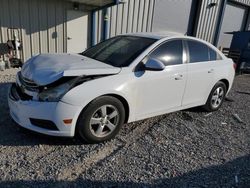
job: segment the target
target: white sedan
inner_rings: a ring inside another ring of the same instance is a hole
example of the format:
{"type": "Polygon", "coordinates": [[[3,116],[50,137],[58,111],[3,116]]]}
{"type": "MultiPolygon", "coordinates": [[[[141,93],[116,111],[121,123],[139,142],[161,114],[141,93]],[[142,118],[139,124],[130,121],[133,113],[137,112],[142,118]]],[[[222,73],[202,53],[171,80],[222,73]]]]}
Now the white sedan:
{"type": "Polygon", "coordinates": [[[233,62],[222,54],[216,47],[204,41],[191,37],[175,34],[162,35],[151,33],[140,33],[117,36],[100,43],[79,54],[43,54],[30,58],[23,66],[9,92],[9,102],[10,114],[14,121],[23,127],[37,132],[55,136],[67,136],[72,137],[78,133],[85,140],[92,143],[105,141],[112,138],[116,135],[123,124],[167,113],[202,105],[208,111],[214,111],[219,109],[233,82],[235,71],[233,62]]]}

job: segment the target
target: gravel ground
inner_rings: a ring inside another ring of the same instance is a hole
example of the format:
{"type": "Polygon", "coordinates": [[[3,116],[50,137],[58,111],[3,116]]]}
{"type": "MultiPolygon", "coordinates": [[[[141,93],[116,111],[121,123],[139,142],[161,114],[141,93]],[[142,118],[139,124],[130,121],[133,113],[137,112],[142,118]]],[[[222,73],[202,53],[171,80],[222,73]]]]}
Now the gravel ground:
{"type": "Polygon", "coordinates": [[[219,111],[211,113],[203,112],[199,109],[191,109],[164,115],[125,125],[118,136],[113,140],[99,145],[86,145],[75,139],[50,137],[37,134],[21,129],[12,122],[9,116],[6,96],[8,88],[15,79],[15,75],[18,69],[10,69],[0,73],[0,180],[0,187],[81,187],[86,186],[101,187],[149,187],[153,186],[166,187],[250,187],[250,75],[244,75],[236,77],[234,85],[229,96],[234,101],[226,101],[219,111]],[[233,115],[237,114],[244,122],[240,123],[233,115]]]}

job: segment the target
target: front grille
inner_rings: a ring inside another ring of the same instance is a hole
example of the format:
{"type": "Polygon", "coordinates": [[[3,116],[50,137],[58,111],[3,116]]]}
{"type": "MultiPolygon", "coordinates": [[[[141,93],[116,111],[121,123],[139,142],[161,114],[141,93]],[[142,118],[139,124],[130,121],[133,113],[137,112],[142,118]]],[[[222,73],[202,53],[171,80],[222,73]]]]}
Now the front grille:
{"type": "Polygon", "coordinates": [[[23,92],[22,91],[20,87],[15,84],[12,84],[10,91],[10,96],[13,100],[17,101],[18,100],[24,100],[22,101],[28,100],[32,100],[33,97],[28,95],[23,92]]]}
{"type": "Polygon", "coordinates": [[[42,128],[50,130],[57,130],[57,131],[59,130],[55,124],[55,123],[49,120],[39,119],[30,118],[30,121],[32,125],[42,128]]]}

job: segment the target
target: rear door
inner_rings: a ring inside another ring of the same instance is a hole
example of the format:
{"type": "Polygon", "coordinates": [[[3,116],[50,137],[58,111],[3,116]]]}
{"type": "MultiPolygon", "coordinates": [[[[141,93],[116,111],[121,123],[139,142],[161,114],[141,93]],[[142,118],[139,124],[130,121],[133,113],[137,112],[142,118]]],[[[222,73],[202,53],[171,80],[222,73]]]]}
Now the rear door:
{"type": "Polygon", "coordinates": [[[185,87],[186,78],[187,70],[187,64],[183,63],[183,44],[182,40],[173,40],[163,43],[153,51],[148,57],[148,59],[152,58],[162,62],[165,66],[165,69],[161,71],[147,71],[143,72],[140,76],[137,76],[136,85],[137,99],[136,97],[137,117],[142,118],[160,114],[164,112],[181,106],[181,103],[185,87]]]}
{"type": "Polygon", "coordinates": [[[218,54],[212,49],[205,44],[198,41],[192,40],[185,40],[185,43],[187,47],[189,56],[188,57],[188,61],[187,70],[188,68],[187,82],[185,92],[183,99],[183,106],[195,104],[201,104],[205,102],[210,91],[213,86],[214,82],[214,74],[216,70],[216,61],[220,58],[218,54]]]}

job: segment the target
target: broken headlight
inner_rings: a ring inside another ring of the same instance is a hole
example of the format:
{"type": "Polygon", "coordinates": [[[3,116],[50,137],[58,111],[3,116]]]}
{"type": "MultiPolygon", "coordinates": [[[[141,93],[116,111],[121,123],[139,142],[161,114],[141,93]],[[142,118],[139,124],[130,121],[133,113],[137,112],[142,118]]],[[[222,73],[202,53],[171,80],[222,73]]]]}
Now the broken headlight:
{"type": "Polygon", "coordinates": [[[61,84],[54,87],[48,88],[48,89],[46,88],[40,93],[38,95],[40,101],[57,102],[75,85],[78,80],[78,76],[77,78],[72,79],[66,82],[61,84]]]}

